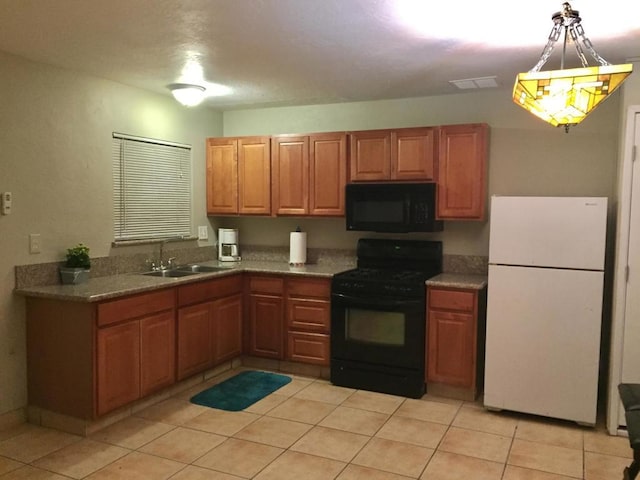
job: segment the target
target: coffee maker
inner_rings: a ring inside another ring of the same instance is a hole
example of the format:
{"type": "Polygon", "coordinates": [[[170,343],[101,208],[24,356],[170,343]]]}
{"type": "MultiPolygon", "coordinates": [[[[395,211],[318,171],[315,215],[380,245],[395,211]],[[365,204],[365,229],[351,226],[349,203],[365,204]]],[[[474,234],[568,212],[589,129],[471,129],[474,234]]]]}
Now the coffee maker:
{"type": "Polygon", "coordinates": [[[239,252],[238,229],[232,229],[218,228],[218,261],[240,261],[241,259],[239,252]]]}

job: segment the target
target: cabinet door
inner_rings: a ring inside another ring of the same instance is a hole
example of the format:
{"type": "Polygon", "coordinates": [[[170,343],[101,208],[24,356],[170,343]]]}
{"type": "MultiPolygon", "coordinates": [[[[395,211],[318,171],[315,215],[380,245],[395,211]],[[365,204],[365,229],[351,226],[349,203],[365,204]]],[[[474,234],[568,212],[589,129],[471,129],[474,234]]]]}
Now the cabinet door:
{"type": "Polygon", "coordinates": [[[242,294],[239,294],[217,300],[213,303],[213,314],[212,318],[213,324],[212,331],[213,335],[212,342],[214,354],[214,363],[216,364],[236,357],[242,354],[242,294]]]}
{"type": "Polygon", "coordinates": [[[100,415],[140,398],[140,338],[139,321],[131,321],[123,324],[98,329],[97,338],[97,413],[100,415]]]}
{"type": "Polygon", "coordinates": [[[480,220],[484,218],[486,190],[486,162],[488,138],[488,127],[483,124],[473,124],[471,125],[456,125],[440,127],[439,138],[437,217],[441,219],[480,220]]]}
{"type": "Polygon", "coordinates": [[[410,180],[433,181],[435,177],[434,160],[436,156],[435,128],[413,128],[397,130],[392,133],[391,146],[391,180],[410,180]]]}
{"type": "Polygon", "coordinates": [[[374,130],[368,131],[354,132],[350,134],[350,182],[367,181],[377,181],[390,179],[391,139],[391,134],[389,130],[374,130]]]}
{"type": "Polygon", "coordinates": [[[238,213],[245,214],[267,215],[271,213],[270,141],[270,137],[248,137],[238,139],[238,189],[239,201],[238,213]]]}
{"type": "Polygon", "coordinates": [[[211,338],[212,301],[178,309],[177,346],[178,350],[177,361],[177,375],[179,380],[204,370],[213,364],[213,358],[211,338]]]}
{"type": "Polygon", "coordinates": [[[475,356],[476,348],[474,343],[475,337],[474,333],[475,323],[472,314],[447,312],[436,310],[429,310],[428,317],[427,382],[437,382],[460,387],[473,388],[475,365],[475,356]]]}
{"type": "Polygon", "coordinates": [[[293,361],[326,366],[329,365],[330,349],[329,335],[324,334],[301,332],[293,332],[288,332],[287,359],[293,361]]]}
{"type": "Polygon", "coordinates": [[[249,296],[250,320],[250,353],[257,356],[281,359],[283,358],[283,301],[282,297],[258,294],[252,294],[249,296]]]}
{"type": "Polygon", "coordinates": [[[272,201],[274,215],[305,215],[309,213],[309,138],[305,136],[284,136],[272,138],[272,201]]]}
{"type": "Polygon", "coordinates": [[[238,214],[238,209],[238,140],[221,138],[217,139],[212,138],[207,140],[206,168],[207,208],[207,214],[238,214]]]}
{"type": "Polygon", "coordinates": [[[144,396],[163,387],[173,384],[175,380],[175,310],[168,310],[157,314],[140,319],[140,384],[141,396],[144,396]]]}
{"type": "Polygon", "coordinates": [[[345,192],[347,170],[346,133],[341,133],[314,134],[309,137],[310,149],[309,174],[309,214],[319,216],[343,216],[345,212],[345,202],[344,198],[345,192]]]}

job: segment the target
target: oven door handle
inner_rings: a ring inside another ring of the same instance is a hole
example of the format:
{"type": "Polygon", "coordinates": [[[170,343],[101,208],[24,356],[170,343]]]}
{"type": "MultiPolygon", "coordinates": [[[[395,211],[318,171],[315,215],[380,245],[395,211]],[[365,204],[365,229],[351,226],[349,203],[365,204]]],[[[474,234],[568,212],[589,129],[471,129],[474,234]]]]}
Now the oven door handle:
{"type": "Polygon", "coordinates": [[[332,295],[332,299],[337,299],[346,302],[357,303],[357,304],[378,306],[395,308],[410,307],[417,307],[421,308],[423,305],[423,299],[413,299],[395,300],[370,298],[356,297],[348,295],[333,293],[332,295]]]}

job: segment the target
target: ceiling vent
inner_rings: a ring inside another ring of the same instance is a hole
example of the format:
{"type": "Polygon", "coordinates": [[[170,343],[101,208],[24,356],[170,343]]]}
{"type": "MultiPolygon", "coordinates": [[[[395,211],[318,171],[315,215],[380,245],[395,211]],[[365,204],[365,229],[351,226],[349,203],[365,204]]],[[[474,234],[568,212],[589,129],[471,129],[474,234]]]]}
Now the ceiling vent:
{"type": "Polygon", "coordinates": [[[467,90],[465,89],[488,88],[493,88],[498,87],[498,83],[496,81],[496,76],[489,76],[485,77],[481,77],[465,79],[452,80],[448,82],[460,89],[467,90]]]}

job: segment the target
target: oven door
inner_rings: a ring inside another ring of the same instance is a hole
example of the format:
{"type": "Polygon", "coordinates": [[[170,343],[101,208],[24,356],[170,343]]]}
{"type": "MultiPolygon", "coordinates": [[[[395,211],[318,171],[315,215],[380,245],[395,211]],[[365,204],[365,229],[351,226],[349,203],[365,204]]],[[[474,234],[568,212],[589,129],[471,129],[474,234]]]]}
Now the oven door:
{"type": "Polygon", "coordinates": [[[331,358],[387,367],[405,368],[423,371],[425,359],[425,298],[403,299],[395,299],[380,297],[368,297],[352,296],[333,292],[331,299],[331,358]]]}

